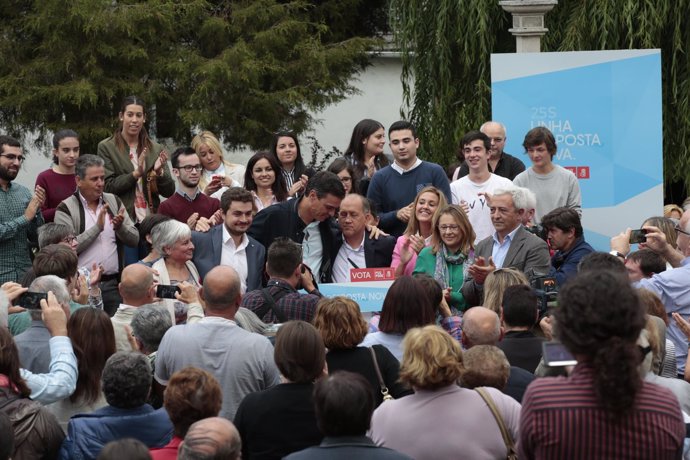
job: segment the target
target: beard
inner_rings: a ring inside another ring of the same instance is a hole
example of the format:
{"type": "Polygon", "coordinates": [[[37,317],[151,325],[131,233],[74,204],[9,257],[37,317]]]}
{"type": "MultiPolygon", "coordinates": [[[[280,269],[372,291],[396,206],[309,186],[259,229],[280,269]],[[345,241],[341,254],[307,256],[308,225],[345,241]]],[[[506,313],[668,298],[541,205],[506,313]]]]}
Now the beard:
{"type": "Polygon", "coordinates": [[[190,179],[180,177],[179,179],[182,184],[186,187],[193,188],[193,187],[197,187],[200,180],[200,177],[194,180],[188,180],[190,179]]]}
{"type": "Polygon", "coordinates": [[[15,179],[18,173],[18,170],[11,170],[5,167],[1,166],[0,167],[0,179],[7,181],[11,181],[15,179]]]}

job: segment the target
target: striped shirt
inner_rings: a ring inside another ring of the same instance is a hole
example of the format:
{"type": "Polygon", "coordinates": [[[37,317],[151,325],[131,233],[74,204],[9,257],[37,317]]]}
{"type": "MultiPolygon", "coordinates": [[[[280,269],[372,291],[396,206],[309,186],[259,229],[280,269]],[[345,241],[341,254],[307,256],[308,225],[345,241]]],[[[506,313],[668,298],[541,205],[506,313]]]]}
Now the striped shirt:
{"type": "Polygon", "coordinates": [[[678,401],[670,391],[644,381],[637,396],[635,409],[624,417],[614,420],[610,419],[605,409],[598,404],[594,392],[594,368],[585,364],[579,364],[570,377],[543,378],[534,381],[528,388],[523,399],[520,426],[519,458],[524,459],[676,459],[681,458],[685,429],[678,401]]]}

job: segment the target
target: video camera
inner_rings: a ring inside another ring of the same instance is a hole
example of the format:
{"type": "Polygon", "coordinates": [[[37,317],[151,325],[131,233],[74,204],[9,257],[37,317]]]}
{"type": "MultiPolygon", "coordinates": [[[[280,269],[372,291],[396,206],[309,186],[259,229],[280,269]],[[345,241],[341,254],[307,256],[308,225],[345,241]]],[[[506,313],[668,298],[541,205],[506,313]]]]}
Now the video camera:
{"type": "Polygon", "coordinates": [[[538,276],[530,279],[531,286],[536,294],[538,299],[539,317],[543,317],[546,313],[550,302],[555,302],[558,294],[558,286],[555,278],[547,276],[538,276]]]}
{"type": "Polygon", "coordinates": [[[538,224],[537,225],[529,226],[530,227],[525,226],[525,228],[528,232],[533,234],[537,236],[541,239],[545,241],[547,241],[548,236],[548,232],[542,225],[538,224]]]}

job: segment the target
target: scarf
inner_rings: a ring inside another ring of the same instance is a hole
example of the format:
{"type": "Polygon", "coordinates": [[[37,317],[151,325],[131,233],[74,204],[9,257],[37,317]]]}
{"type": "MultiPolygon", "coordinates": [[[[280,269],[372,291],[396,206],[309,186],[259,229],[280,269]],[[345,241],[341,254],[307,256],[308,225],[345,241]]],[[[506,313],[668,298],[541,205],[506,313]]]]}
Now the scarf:
{"type": "Polygon", "coordinates": [[[461,251],[456,254],[450,254],[444,243],[440,243],[440,250],[436,254],[436,259],[435,268],[433,276],[436,281],[441,285],[442,289],[450,288],[450,277],[448,267],[448,265],[463,265],[467,260],[468,264],[463,267],[464,271],[473,263],[474,255],[474,250],[470,249],[468,256],[461,251]]]}

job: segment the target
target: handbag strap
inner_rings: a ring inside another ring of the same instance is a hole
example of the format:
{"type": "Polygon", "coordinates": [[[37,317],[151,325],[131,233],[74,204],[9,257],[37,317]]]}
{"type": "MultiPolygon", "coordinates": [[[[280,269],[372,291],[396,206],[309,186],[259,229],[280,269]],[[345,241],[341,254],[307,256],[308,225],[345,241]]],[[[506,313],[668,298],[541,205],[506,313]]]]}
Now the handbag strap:
{"type": "Polygon", "coordinates": [[[510,457],[516,454],[515,445],[513,440],[505,425],[504,421],[493,399],[485,389],[479,387],[474,389],[483,399],[492,413],[498,425],[505,444],[508,451],[508,456],[510,457]]]}
{"type": "Polygon", "coordinates": [[[375,351],[372,347],[368,347],[370,352],[379,383],[381,392],[385,399],[389,395],[389,391],[383,379],[378,363],[376,356],[375,351]]]}

